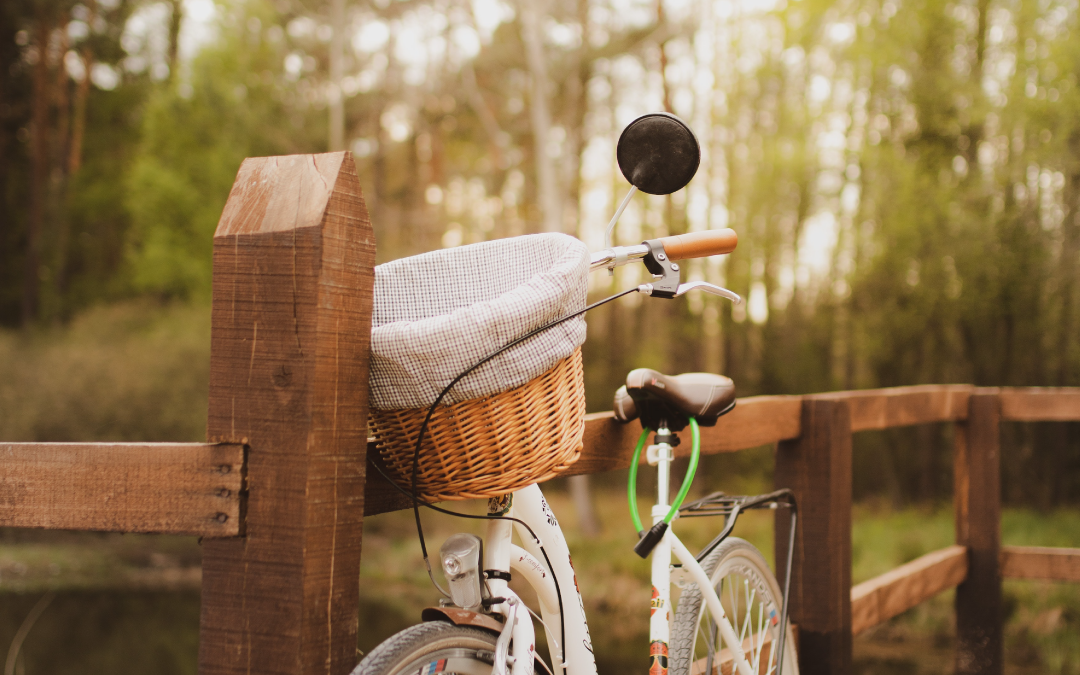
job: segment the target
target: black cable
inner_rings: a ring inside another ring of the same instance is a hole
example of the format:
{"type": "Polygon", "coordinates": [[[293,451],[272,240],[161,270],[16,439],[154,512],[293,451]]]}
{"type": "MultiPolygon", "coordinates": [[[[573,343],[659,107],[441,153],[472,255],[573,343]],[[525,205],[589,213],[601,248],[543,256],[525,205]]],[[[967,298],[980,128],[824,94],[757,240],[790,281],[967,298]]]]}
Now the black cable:
{"type": "MultiPolygon", "coordinates": [[[[531,331],[494,351],[455,377],[441,392],[429,408],[420,429],[415,446],[412,467],[411,486],[411,495],[420,546],[429,577],[434,581],[419,511],[420,502],[417,487],[417,477],[422,443],[435,410],[449,391],[466,376],[504,352],[541,333],[602,305],[639,290],[635,287],[613,295],[589,305],[584,308],[531,331]]],[[[561,646],[563,667],[565,672],[565,620],[562,616],[563,604],[559,591],[560,617],[562,642],[561,646]]],[[[475,519],[488,519],[488,516],[474,516],[445,510],[426,503],[427,508],[449,515],[475,519]]],[[[539,543],[539,540],[529,526],[519,519],[508,518],[522,524],[539,543]]],[[[546,552],[541,545],[541,550],[555,579],[554,571],[546,552]]],[[[558,581],[556,587],[558,592],[558,581]]]]}
{"type": "Polygon", "coordinates": [[[792,506],[785,578],[784,593],[782,608],[781,630],[779,640],[779,654],[777,670],[777,675],[781,675],[781,671],[785,652],[785,643],[788,620],[790,584],[796,536],[797,516],[797,507],[793,501],[792,506]]]}

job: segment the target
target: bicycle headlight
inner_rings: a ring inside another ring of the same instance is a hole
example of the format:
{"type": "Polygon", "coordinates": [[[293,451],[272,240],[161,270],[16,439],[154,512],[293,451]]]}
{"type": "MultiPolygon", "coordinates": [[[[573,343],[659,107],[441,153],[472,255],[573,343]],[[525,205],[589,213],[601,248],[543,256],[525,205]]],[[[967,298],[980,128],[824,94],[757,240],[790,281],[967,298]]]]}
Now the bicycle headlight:
{"type": "Polygon", "coordinates": [[[442,561],[444,570],[448,577],[453,577],[459,575],[462,569],[462,564],[461,559],[451,554],[445,556],[442,561]]]}
{"type": "Polygon", "coordinates": [[[472,610],[480,607],[482,599],[481,555],[482,541],[477,535],[460,533],[447,538],[440,550],[440,560],[448,582],[452,601],[459,607],[472,610]]]}

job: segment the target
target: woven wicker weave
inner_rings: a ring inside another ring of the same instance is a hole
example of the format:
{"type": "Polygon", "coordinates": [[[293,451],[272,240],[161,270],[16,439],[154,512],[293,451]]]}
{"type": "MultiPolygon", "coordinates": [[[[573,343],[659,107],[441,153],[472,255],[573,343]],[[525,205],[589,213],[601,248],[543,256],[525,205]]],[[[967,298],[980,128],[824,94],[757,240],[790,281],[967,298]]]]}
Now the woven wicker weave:
{"type": "MultiPolygon", "coordinates": [[[[429,501],[457,500],[501,495],[557,475],[578,459],[582,446],[585,406],[581,353],[579,349],[546,372],[521,386],[493,395],[437,408],[429,425],[420,454],[417,487],[422,499],[429,501]]],[[[390,410],[371,409],[371,424],[384,465],[398,484],[406,487],[411,484],[412,466],[417,436],[427,412],[426,408],[390,410]]]]}

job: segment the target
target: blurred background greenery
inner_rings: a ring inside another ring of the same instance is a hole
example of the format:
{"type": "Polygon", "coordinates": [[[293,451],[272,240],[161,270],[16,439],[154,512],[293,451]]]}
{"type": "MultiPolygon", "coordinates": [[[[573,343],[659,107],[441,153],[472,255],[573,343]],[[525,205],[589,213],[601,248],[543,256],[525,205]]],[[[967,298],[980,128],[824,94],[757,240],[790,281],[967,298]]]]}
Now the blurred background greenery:
{"type": "MultiPolygon", "coordinates": [[[[211,236],[239,164],[247,156],[349,149],[353,152],[383,261],[436,248],[539,231],[567,232],[600,249],[609,216],[628,187],[614,163],[614,145],[624,124],[646,111],[671,110],[692,124],[703,147],[702,169],[688,188],[670,197],[637,196],[620,222],[617,241],[721,227],[736,228],[741,246],[730,258],[688,264],[688,275],[727,285],[749,300],[738,308],[701,295],[671,304],[627,298],[590,315],[586,362],[590,410],[608,409],[612,390],[633,366],[725,372],[746,396],[942,382],[1036,386],[1080,386],[1080,44],[1075,0],[4,0],[0,4],[0,438],[7,440],[202,440],[208,375],[211,236]]],[[[71,645],[71,663],[95,672],[192,671],[197,608],[197,545],[152,538],[52,535],[0,531],[0,593],[0,637],[1,651],[44,589],[65,588],[26,644],[25,672],[66,672],[55,644],[71,645]],[[146,639],[105,639],[88,624],[148,632],[146,639]]],[[[856,562],[870,554],[866,577],[948,541],[951,430],[932,426],[856,436],[856,562]]],[[[1080,545],[1080,424],[1003,425],[1003,493],[1014,543],[1080,545]]],[[[1010,667],[1080,674],[1080,619],[1076,588],[1016,582],[1010,592],[1010,667]]],[[[866,672],[947,672],[949,601],[941,598],[856,642],[866,672]]],[[[416,560],[410,539],[389,540],[394,528],[374,518],[366,545],[365,584],[416,560]]],[[[602,522],[608,525],[591,560],[621,545],[618,476],[593,481],[602,522]]],[[[706,470],[704,481],[767,485],[770,460],[766,451],[706,470]]],[[[366,615],[374,632],[415,619],[415,606],[390,613],[396,599],[424,594],[422,578],[411,595],[399,589],[366,615]]],[[[589,610],[623,617],[621,594],[646,577],[630,569],[589,610]]],[[[638,283],[639,269],[593,278],[596,296],[638,283]]],[[[609,644],[611,668],[618,662],[620,632],[609,644]]]]}

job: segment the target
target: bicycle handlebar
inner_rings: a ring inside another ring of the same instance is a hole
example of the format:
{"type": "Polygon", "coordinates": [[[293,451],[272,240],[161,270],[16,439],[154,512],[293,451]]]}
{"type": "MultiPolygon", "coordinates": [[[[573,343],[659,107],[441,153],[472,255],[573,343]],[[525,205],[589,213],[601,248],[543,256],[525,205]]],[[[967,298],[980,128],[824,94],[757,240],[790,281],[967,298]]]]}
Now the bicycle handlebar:
{"type": "Polygon", "coordinates": [[[731,253],[737,247],[738,237],[735,231],[728,228],[668,236],[659,238],[669,259],[673,261],[685,259],[706,257],[731,253]]]}
{"type": "MultiPolygon", "coordinates": [[[[729,228],[662,237],[658,240],[663,244],[667,256],[672,261],[731,253],[736,248],[738,241],[737,233],[729,228]]],[[[650,250],[645,243],[627,246],[616,246],[591,254],[590,269],[611,268],[644,258],[650,250]]]]}

